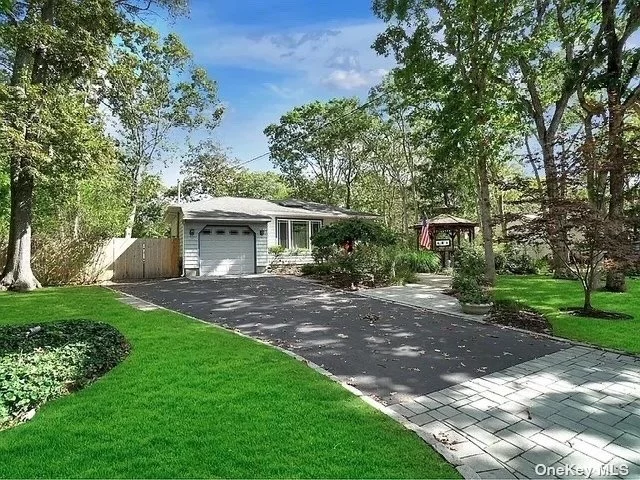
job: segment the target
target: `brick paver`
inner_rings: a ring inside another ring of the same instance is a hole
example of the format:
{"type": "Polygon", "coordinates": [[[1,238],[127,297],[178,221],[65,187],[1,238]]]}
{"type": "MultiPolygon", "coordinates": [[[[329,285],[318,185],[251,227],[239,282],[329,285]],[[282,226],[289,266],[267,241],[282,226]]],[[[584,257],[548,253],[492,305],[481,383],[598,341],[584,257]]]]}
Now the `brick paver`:
{"type": "Polygon", "coordinates": [[[585,347],[576,346],[429,394],[390,407],[432,435],[482,478],[554,478],[585,477],[591,472],[591,478],[640,478],[640,358],[615,354],[585,347]],[[543,474],[540,465],[554,468],[547,474],[543,474]]]}

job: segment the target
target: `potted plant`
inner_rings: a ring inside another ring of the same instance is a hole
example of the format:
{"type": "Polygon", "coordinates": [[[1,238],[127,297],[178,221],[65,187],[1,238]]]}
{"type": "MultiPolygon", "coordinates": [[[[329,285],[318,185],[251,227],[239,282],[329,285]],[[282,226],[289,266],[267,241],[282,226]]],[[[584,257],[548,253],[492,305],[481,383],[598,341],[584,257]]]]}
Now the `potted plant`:
{"type": "Polygon", "coordinates": [[[489,313],[493,305],[491,298],[487,291],[477,282],[473,281],[465,282],[463,288],[460,288],[458,292],[458,300],[464,313],[478,315],[485,315],[489,313]]]}

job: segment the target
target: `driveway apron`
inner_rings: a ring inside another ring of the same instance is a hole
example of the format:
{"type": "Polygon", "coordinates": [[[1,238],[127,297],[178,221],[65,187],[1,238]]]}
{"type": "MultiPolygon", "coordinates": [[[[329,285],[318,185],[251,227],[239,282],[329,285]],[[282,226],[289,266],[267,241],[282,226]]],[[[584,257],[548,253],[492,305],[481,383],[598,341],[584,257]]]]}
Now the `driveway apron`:
{"type": "Polygon", "coordinates": [[[316,363],[356,387],[388,404],[397,403],[414,396],[432,392],[567,348],[567,344],[497,327],[342,292],[315,284],[279,276],[263,276],[251,278],[225,278],[200,280],[176,279],[117,285],[117,289],[165,307],[263,339],[288,349],[316,363]]]}

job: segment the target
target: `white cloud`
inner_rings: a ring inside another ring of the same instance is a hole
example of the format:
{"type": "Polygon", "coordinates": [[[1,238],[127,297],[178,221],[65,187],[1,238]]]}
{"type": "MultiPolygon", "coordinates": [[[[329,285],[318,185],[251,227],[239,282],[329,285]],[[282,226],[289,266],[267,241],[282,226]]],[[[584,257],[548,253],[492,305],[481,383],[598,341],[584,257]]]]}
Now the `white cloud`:
{"type": "MultiPolygon", "coordinates": [[[[279,73],[297,77],[298,81],[308,86],[326,86],[339,90],[352,90],[358,88],[369,88],[379,81],[382,74],[394,66],[394,60],[380,56],[371,48],[376,36],[386,28],[383,23],[373,21],[339,26],[333,25],[313,25],[286,32],[255,33],[243,27],[232,26],[212,27],[190,33],[189,45],[196,45],[196,58],[208,64],[239,67],[246,69],[279,73]]],[[[266,87],[278,95],[290,95],[293,93],[266,87]]]]}
{"type": "Polygon", "coordinates": [[[271,92],[284,99],[291,100],[301,98],[304,92],[302,88],[292,88],[284,86],[280,86],[273,83],[265,83],[264,87],[271,92]]]}
{"type": "Polygon", "coordinates": [[[340,89],[350,90],[365,87],[370,84],[364,74],[355,70],[333,70],[323,82],[327,85],[340,89]]]}

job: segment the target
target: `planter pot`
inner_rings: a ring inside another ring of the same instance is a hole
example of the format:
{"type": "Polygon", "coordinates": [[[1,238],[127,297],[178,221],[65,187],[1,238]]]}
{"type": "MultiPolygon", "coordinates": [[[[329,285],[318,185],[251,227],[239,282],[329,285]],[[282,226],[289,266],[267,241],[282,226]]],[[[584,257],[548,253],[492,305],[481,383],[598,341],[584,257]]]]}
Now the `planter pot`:
{"type": "Polygon", "coordinates": [[[475,304],[459,302],[461,306],[463,312],[467,314],[478,315],[484,315],[488,314],[491,310],[493,305],[492,303],[484,304],[475,304]]]}

